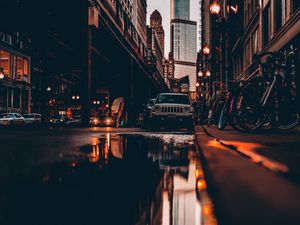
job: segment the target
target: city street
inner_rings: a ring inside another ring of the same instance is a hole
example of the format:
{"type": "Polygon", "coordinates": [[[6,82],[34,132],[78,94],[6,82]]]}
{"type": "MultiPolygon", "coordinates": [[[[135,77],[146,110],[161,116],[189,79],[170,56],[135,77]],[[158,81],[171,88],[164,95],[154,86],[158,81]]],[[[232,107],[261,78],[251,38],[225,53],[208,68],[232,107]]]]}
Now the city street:
{"type": "Polygon", "coordinates": [[[135,128],[61,128],[11,129],[0,130],[0,172],[1,187],[0,191],[1,207],[0,224],[110,224],[126,224],[130,225],[143,224],[217,224],[213,214],[213,206],[206,191],[206,185],[204,175],[194,143],[194,134],[182,131],[174,132],[148,132],[135,128]]]}
{"type": "Polygon", "coordinates": [[[0,41],[0,225],[225,225],[300,225],[300,0],[68,0],[1,0],[0,41]]]}

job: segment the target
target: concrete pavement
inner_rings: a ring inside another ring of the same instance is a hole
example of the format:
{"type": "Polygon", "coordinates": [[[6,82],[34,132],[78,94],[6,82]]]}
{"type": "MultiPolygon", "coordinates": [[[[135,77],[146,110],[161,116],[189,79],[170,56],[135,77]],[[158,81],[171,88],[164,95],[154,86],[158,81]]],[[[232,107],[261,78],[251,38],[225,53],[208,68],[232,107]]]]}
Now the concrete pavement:
{"type": "Polygon", "coordinates": [[[300,157],[300,149],[298,149],[300,142],[300,133],[260,134],[256,135],[236,132],[230,129],[224,131],[220,131],[213,127],[205,127],[197,126],[195,134],[198,147],[201,153],[206,175],[209,190],[214,200],[216,213],[218,218],[219,224],[241,225],[285,225],[300,224],[300,198],[299,175],[300,168],[298,164],[300,157]]]}

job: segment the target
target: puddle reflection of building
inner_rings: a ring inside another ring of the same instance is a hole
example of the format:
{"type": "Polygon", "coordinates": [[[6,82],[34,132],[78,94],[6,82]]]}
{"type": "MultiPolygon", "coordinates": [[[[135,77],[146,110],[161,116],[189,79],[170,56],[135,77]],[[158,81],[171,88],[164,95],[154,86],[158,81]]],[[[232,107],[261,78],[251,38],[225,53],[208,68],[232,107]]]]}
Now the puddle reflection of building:
{"type": "Polygon", "coordinates": [[[206,191],[206,185],[203,172],[196,151],[189,151],[188,156],[189,162],[187,166],[183,167],[177,167],[174,169],[169,168],[165,171],[164,180],[163,205],[163,214],[162,225],[198,225],[203,224],[216,225],[217,223],[213,213],[213,205],[206,191]]]}

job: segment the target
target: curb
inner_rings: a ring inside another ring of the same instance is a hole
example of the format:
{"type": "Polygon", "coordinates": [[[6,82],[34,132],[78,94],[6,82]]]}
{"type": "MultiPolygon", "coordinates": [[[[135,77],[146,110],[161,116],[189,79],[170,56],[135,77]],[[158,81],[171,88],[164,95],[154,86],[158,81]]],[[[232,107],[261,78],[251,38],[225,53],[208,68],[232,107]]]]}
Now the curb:
{"type": "Polygon", "coordinates": [[[200,153],[202,165],[205,172],[205,178],[207,182],[208,192],[212,198],[215,208],[215,214],[220,224],[231,225],[285,225],[300,224],[300,188],[290,183],[284,179],[260,166],[253,163],[244,157],[228,149],[220,144],[206,133],[203,127],[196,126],[195,129],[195,140],[197,149],[200,153]]]}

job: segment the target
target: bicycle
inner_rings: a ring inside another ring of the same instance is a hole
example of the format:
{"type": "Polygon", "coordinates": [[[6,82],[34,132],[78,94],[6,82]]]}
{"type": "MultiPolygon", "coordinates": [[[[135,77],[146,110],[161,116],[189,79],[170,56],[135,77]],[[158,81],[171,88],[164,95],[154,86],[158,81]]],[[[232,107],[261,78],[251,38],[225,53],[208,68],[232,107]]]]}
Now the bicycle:
{"type": "Polygon", "coordinates": [[[299,114],[296,109],[295,96],[292,96],[292,92],[290,88],[292,86],[290,83],[292,79],[287,76],[292,75],[292,71],[294,67],[295,59],[294,61],[295,52],[293,48],[287,55],[285,55],[275,52],[267,52],[256,56],[255,59],[258,60],[263,69],[263,76],[257,76],[249,81],[241,90],[242,100],[240,108],[238,110],[238,121],[242,128],[251,132],[255,132],[270,124],[272,129],[291,129],[299,124],[299,114]],[[267,55],[267,63],[262,63],[261,59],[267,55]]]}
{"type": "Polygon", "coordinates": [[[239,125],[239,124],[236,117],[237,117],[237,108],[239,103],[240,91],[241,87],[240,86],[240,82],[238,81],[231,81],[229,85],[227,94],[226,99],[227,99],[221,112],[220,115],[218,123],[218,129],[220,130],[224,130],[228,123],[234,129],[240,131],[244,131],[239,125]]]}

